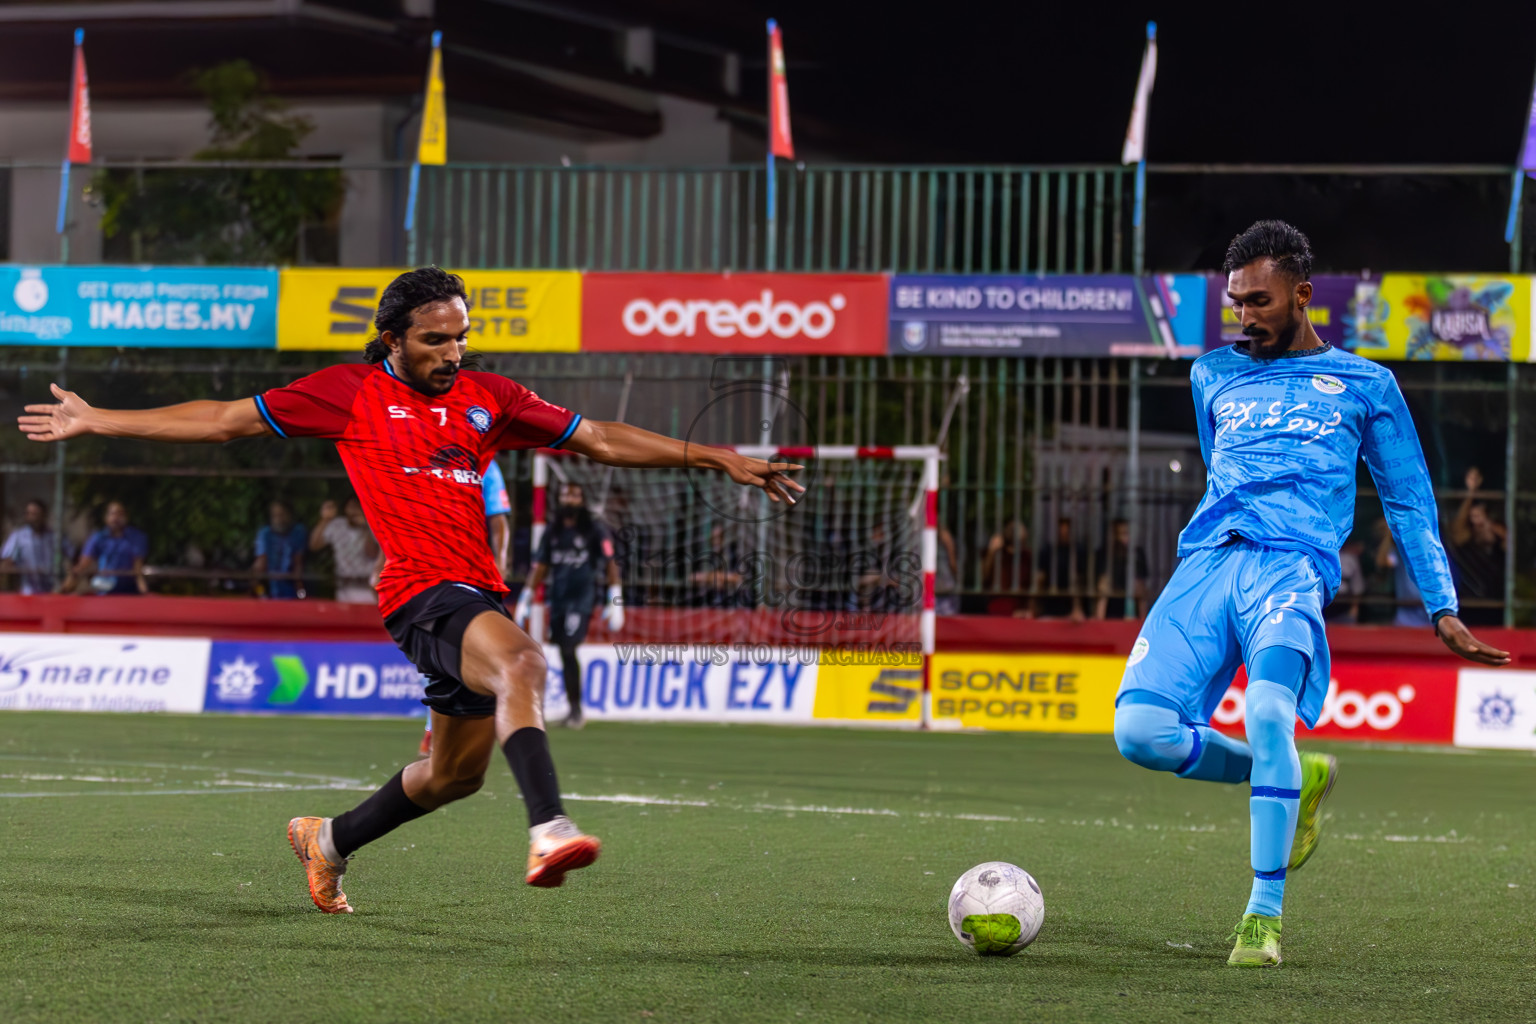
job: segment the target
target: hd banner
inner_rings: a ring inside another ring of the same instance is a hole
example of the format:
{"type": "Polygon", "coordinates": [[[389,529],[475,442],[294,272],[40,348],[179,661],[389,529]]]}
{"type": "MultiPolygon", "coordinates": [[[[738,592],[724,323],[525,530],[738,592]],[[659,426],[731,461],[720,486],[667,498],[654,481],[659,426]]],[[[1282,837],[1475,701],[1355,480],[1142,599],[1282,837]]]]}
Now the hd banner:
{"type": "MultiPolygon", "coordinates": [[[[580,348],[582,275],[575,271],[468,270],[460,272],[468,293],[471,350],[490,352],[575,352],[580,348]]],[[[321,269],[283,269],[277,327],[278,349],[360,350],[373,333],[372,322],[383,291],[402,269],[321,269]]]]}
{"type": "Polygon", "coordinates": [[[46,266],[0,266],[0,344],[22,345],[202,348],[271,348],[275,345],[279,283],[277,271],[266,269],[186,267],[46,266]]]}
{"type": "Polygon", "coordinates": [[[887,279],[884,275],[824,274],[590,273],[583,275],[582,348],[587,351],[668,352],[743,354],[881,355],[886,353],[886,314],[887,279]]]}
{"type": "Polygon", "coordinates": [[[895,275],[891,281],[889,315],[889,353],[895,355],[985,354],[1007,356],[1137,356],[1191,358],[1204,352],[1207,281],[1202,274],[1171,275],[1015,276],[979,275],[895,275]]]}
{"type": "Polygon", "coordinates": [[[426,707],[420,703],[425,685],[421,674],[394,645],[385,643],[352,643],[240,641],[214,641],[206,672],[206,711],[246,713],[388,716],[426,716],[426,707]]]}

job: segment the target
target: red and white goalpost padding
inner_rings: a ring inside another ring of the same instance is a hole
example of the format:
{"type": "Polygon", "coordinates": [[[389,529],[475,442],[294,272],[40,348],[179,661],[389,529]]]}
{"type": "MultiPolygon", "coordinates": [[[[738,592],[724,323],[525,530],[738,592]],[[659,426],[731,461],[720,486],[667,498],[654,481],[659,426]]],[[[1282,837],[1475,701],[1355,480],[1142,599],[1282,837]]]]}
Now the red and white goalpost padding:
{"type": "MultiPolygon", "coordinates": [[[[920,524],[918,542],[922,580],[918,630],[922,659],[922,724],[926,729],[932,721],[930,665],[935,643],[935,585],[938,551],[938,494],[941,454],[937,446],[862,446],[842,445],[780,446],[760,445],[717,446],[749,457],[788,462],[814,460],[821,462],[864,460],[920,463],[919,486],[906,516],[920,524]]],[[[532,468],[532,521],[530,533],[531,552],[537,550],[548,524],[551,500],[549,492],[553,461],[583,458],[562,450],[539,449],[535,452],[532,468]]],[[[542,638],[547,617],[543,593],[535,594],[529,633],[542,638]]]]}

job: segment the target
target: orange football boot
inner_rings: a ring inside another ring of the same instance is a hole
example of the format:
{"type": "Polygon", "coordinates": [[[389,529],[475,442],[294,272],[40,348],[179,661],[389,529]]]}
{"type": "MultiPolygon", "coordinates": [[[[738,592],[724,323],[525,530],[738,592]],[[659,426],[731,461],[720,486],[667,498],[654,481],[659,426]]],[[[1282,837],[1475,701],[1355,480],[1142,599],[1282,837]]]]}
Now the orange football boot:
{"type": "Polygon", "coordinates": [[[527,884],[538,887],[558,887],[563,884],[567,872],[586,867],[596,862],[602,845],[597,838],[583,833],[565,816],[558,816],[543,826],[531,843],[525,880],[527,884]]]}
{"type": "Polygon", "coordinates": [[[315,905],[322,911],[329,914],[351,914],[353,910],[340,886],[341,879],[347,868],[347,860],[343,859],[339,865],[328,860],[321,850],[319,838],[326,819],[318,817],[297,817],[290,821],[288,827],[289,843],[306,870],[310,894],[315,905]]]}

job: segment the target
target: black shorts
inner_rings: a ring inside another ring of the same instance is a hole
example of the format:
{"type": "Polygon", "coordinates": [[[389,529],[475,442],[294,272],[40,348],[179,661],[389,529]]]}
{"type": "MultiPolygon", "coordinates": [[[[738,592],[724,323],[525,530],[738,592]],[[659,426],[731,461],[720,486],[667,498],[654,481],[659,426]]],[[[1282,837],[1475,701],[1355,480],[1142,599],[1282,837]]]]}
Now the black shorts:
{"type": "Polygon", "coordinates": [[[556,646],[578,645],[585,642],[595,602],[589,598],[584,601],[575,601],[549,604],[549,632],[551,640],[556,646]]]}
{"type": "Polygon", "coordinates": [[[462,640],[470,622],[486,611],[494,611],[510,618],[503,604],[502,595],[460,583],[439,583],[419,593],[385,619],[385,626],[401,650],[427,679],[423,704],[441,714],[457,717],[480,717],[493,715],[496,704],[495,697],[478,693],[463,684],[460,677],[462,640]]]}

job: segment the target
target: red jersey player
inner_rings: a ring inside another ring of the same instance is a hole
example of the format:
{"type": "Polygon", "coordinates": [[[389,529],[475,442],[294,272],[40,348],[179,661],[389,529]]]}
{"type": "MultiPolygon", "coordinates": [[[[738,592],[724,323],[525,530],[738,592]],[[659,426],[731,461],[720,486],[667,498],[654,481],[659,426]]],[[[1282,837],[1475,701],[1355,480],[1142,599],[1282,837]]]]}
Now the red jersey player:
{"type": "Polygon", "coordinates": [[[502,603],[504,584],[487,542],[480,475],[497,450],[562,446],[609,465],[633,467],[695,467],[723,471],[739,484],[759,486],[777,503],[804,489],[784,474],[797,468],[692,445],[620,423],[592,421],[546,401],[506,377],[462,369],[470,324],[463,281],[436,266],[401,274],[385,289],[375,319],[378,335],[365,346],[365,363],[333,366],[253,398],[229,402],[197,401],[150,410],[96,410],[78,396],[53,385],[56,404],[28,405],[18,424],[32,441],[55,441],[90,434],[179,442],[222,442],[248,436],[315,437],[334,440],[387,561],[377,588],[386,628],[427,679],[426,696],[435,737],[430,756],[404,768],[357,807],[334,818],[297,817],[288,824],[289,841],[306,869],[312,899],[326,913],[352,912],[339,884],[352,852],[406,822],[479,790],[495,747],[501,747],[523,794],[530,820],[530,851],[525,879],[531,886],[558,887],[567,872],[593,863],[601,845],[565,817],[541,716],[546,669],[540,646],[512,622],[502,603]]]}

